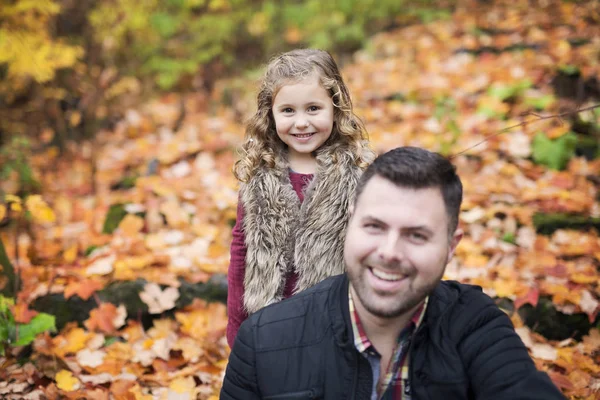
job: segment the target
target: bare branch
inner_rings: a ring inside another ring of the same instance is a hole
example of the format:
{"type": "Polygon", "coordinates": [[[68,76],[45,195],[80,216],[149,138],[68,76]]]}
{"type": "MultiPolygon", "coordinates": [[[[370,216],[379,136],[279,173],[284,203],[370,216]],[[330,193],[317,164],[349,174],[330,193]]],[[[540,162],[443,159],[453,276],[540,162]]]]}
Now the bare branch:
{"type": "Polygon", "coordinates": [[[485,136],[483,140],[447,158],[451,159],[460,155],[461,155],[474,148],[484,143],[490,139],[515,128],[529,125],[542,120],[553,119],[557,119],[559,123],[564,124],[564,117],[572,116],[583,112],[592,110],[600,107],[600,104],[596,104],[585,108],[579,108],[572,110],[566,111],[562,113],[543,116],[534,112],[529,112],[522,114],[523,116],[532,115],[536,117],[536,118],[518,124],[512,125],[492,134],[485,136]]]}

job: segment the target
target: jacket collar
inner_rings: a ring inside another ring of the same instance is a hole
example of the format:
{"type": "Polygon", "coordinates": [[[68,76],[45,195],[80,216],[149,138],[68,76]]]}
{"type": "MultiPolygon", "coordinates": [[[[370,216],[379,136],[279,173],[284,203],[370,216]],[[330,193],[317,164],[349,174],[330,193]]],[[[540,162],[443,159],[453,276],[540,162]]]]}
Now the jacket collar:
{"type": "MultiPolygon", "coordinates": [[[[329,296],[329,310],[333,333],[337,343],[341,347],[347,347],[354,348],[348,297],[349,281],[346,274],[341,274],[332,286],[329,296]]],[[[465,286],[455,281],[441,281],[430,295],[426,312],[421,325],[423,327],[428,324],[435,324],[443,313],[456,302],[465,286]]]]}
{"type": "Polygon", "coordinates": [[[329,306],[330,320],[332,324],[332,330],[337,344],[341,347],[345,347],[354,348],[354,344],[352,334],[352,329],[348,297],[349,281],[345,273],[340,275],[332,287],[329,296],[329,306]]]}

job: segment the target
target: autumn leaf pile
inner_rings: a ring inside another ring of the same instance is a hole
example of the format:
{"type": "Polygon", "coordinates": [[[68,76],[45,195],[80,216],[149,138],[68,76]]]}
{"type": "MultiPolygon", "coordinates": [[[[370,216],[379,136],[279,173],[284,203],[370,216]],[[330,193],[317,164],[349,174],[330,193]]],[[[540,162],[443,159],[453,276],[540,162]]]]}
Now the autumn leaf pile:
{"type": "MultiPolygon", "coordinates": [[[[364,119],[374,147],[380,152],[399,145],[417,145],[451,156],[464,182],[465,196],[460,223],[466,234],[444,278],[480,285],[490,296],[511,301],[510,316],[540,370],[544,370],[570,399],[594,399],[600,397],[600,333],[597,316],[600,309],[600,239],[597,231],[560,229],[546,235],[535,230],[534,215],[561,212],[588,218],[600,217],[599,189],[600,161],[570,154],[549,156],[542,145],[560,154],[553,145],[573,132],[574,118],[539,118],[596,104],[600,98],[585,98],[580,102],[556,94],[553,79],[576,69],[582,82],[600,77],[600,16],[593,4],[546,2],[544,7],[527,7],[525,2],[468,8],[468,1],[449,18],[379,34],[342,69],[354,99],[357,114],[364,119]],[[550,299],[554,308],[563,315],[585,314],[593,328],[577,337],[548,340],[520,318],[519,308],[538,305],[542,298],[550,299]]],[[[199,93],[184,98],[185,118],[180,125],[180,96],[170,95],[128,111],[113,129],[99,132],[94,141],[75,148],[76,157],[63,158],[51,149],[30,159],[43,186],[42,197],[29,200],[37,215],[31,233],[0,232],[8,254],[21,273],[22,287],[13,311],[18,322],[28,322],[37,314],[26,306],[38,298],[55,293],[97,302],[82,326],[68,324],[55,334],[45,333],[35,340],[29,362],[21,365],[14,359],[20,348],[0,359],[0,394],[7,398],[28,398],[149,399],[216,399],[229,351],[225,342],[226,306],[197,299],[183,307],[177,307],[182,282],[203,283],[227,273],[232,222],[236,216],[237,185],[230,171],[244,130],[240,115],[247,115],[254,107],[255,82],[246,80],[233,107],[218,103],[233,81],[219,82],[211,98],[199,93]],[[145,285],[139,295],[152,318],[150,326],[137,315],[128,315],[125,305],[100,299],[96,293],[112,283],[142,279],[145,285]],[[116,204],[125,211],[110,234],[105,232],[107,216],[116,204]]],[[[585,110],[577,118],[600,127],[600,114],[585,110]]],[[[1,183],[9,194],[15,182],[1,183]]],[[[3,206],[4,215],[15,211],[3,206]]]]}

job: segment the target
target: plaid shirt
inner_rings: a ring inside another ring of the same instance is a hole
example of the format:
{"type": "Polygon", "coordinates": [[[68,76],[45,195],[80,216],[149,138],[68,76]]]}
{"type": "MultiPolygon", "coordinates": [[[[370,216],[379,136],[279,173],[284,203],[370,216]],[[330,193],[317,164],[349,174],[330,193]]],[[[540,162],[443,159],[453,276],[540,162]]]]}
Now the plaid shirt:
{"type": "MultiPolygon", "coordinates": [[[[406,327],[400,332],[397,344],[387,369],[382,388],[380,399],[389,400],[410,400],[409,367],[409,361],[408,352],[412,335],[421,322],[424,316],[428,301],[428,296],[420,307],[416,310],[406,327]]],[[[377,391],[377,385],[380,375],[380,365],[381,357],[369,340],[360,321],[359,316],[355,308],[351,294],[349,293],[349,302],[350,314],[354,338],[355,348],[370,362],[373,373],[373,383],[372,400],[378,400],[377,391]]]]}

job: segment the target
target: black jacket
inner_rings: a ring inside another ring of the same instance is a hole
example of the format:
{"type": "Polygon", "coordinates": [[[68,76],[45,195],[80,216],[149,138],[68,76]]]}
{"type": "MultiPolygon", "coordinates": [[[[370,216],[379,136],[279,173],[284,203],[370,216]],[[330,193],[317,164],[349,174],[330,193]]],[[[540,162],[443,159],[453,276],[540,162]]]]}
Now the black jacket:
{"type": "MultiPolygon", "coordinates": [[[[220,398],[241,400],[260,399],[370,399],[372,387],[372,374],[369,363],[354,347],[348,304],[348,280],[344,274],[328,279],[289,299],[260,310],[243,323],[238,333],[228,364],[220,398]]],[[[444,281],[439,284],[430,297],[423,322],[414,334],[410,356],[410,376],[411,400],[484,400],[551,400],[564,398],[545,373],[538,371],[509,319],[480,288],[451,281],[444,281]]]]}

